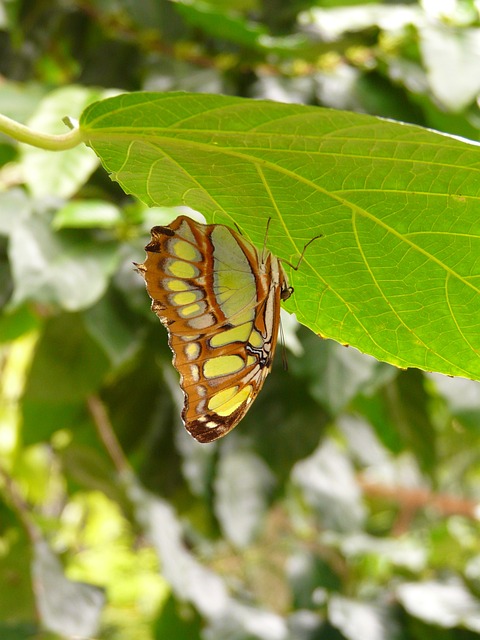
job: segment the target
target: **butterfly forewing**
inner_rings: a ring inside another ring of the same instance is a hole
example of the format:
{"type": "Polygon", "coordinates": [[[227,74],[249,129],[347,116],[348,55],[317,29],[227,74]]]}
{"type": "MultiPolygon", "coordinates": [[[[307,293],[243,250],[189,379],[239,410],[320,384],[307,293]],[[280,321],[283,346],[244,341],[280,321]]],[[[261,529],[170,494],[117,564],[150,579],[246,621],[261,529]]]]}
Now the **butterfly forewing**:
{"type": "Polygon", "coordinates": [[[146,246],[147,260],[137,268],[144,276],[148,293],[152,299],[152,308],[168,330],[170,346],[174,354],[173,362],[180,375],[180,383],[185,397],[182,417],[188,431],[200,442],[211,442],[234,428],[245,414],[261,388],[271,366],[277,338],[281,300],[289,296],[288,284],[280,262],[268,251],[260,252],[238,233],[223,225],[204,225],[181,215],[168,226],[152,228],[152,241],[146,246]]]}

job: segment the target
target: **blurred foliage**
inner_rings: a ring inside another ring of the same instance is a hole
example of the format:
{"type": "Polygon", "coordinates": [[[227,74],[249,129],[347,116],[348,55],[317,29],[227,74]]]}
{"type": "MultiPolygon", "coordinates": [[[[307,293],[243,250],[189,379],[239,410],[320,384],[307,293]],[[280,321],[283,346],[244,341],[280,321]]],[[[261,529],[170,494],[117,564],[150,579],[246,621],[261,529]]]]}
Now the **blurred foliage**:
{"type": "MultiPolygon", "coordinates": [[[[87,149],[74,149],[74,156],[39,163],[32,151],[0,138],[0,472],[0,637],[4,640],[84,637],[105,640],[207,639],[324,640],[468,639],[480,637],[480,527],[478,523],[480,426],[480,391],[476,382],[393,368],[285,322],[289,371],[277,363],[256,403],[237,430],[216,445],[200,446],[183,429],[179,415],[182,400],[163,328],[151,312],[143,283],[131,264],[142,260],[150,226],[172,220],[179,211],[145,208],[111,182],[87,149]]],[[[188,90],[307,103],[378,114],[478,139],[479,121],[480,5],[474,0],[408,2],[239,0],[85,0],[11,1],[0,2],[0,112],[41,129],[50,114],[78,117],[85,105],[118,90],[188,90]]]]}

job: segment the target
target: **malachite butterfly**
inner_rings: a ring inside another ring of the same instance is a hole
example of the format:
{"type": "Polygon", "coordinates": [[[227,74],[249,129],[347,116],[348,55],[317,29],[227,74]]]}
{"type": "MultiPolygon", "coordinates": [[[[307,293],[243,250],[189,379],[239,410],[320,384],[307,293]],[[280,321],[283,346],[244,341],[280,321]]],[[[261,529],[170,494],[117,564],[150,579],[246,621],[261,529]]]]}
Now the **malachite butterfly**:
{"type": "Polygon", "coordinates": [[[146,247],[147,257],[144,263],[136,266],[145,279],[147,291],[152,299],[152,308],[168,331],[170,346],[173,352],[173,363],[180,375],[180,383],[185,396],[182,417],[187,429],[195,439],[203,443],[214,441],[232,430],[247,412],[260,390],[271,368],[276,345],[280,316],[280,303],[293,293],[279,259],[266,249],[259,251],[238,232],[221,224],[202,224],[182,215],[167,226],[156,226],[151,231],[151,240],[146,247]]]}

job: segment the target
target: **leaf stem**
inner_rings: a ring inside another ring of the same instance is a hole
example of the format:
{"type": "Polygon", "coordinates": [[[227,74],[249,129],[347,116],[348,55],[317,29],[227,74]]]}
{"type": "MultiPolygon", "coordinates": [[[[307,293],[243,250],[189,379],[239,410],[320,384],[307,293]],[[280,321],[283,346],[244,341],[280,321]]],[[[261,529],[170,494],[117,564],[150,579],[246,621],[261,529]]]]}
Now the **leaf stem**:
{"type": "Polygon", "coordinates": [[[4,133],[16,140],[42,149],[54,151],[61,151],[73,148],[82,142],[82,136],[78,125],[74,125],[69,133],[58,135],[47,134],[35,131],[1,114],[0,115],[0,133],[4,133]]]}

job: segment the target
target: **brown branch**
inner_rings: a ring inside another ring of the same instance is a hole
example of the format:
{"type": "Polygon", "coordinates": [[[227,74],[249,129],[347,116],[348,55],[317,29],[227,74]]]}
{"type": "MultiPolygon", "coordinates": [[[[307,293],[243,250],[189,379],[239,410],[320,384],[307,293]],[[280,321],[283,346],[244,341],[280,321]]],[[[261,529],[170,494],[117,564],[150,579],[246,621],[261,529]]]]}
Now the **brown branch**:
{"type": "Polygon", "coordinates": [[[377,484],[360,477],[359,483],[364,492],[370,497],[388,499],[398,503],[403,510],[413,512],[426,507],[431,507],[438,511],[442,516],[459,515],[467,517],[471,519],[478,520],[480,503],[474,500],[445,494],[437,494],[427,489],[413,489],[395,486],[388,486],[377,484]]]}
{"type": "Polygon", "coordinates": [[[31,542],[36,544],[41,538],[41,533],[34,521],[31,514],[31,509],[23,497],[16,482],[2,466],[0,466],[0,478],[2,478],[4,483],[4,492],[13,510],[14,510],[23,526],[31,542]]]}
{"type": "Polygon", "coordinates": [[[122,474],[130,470],[130,465],[119,443],[104,405],[97,395],[90,395],[87,400],[87,404],[98,434],[106,449],[118,473],[122,474]]]}

